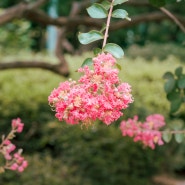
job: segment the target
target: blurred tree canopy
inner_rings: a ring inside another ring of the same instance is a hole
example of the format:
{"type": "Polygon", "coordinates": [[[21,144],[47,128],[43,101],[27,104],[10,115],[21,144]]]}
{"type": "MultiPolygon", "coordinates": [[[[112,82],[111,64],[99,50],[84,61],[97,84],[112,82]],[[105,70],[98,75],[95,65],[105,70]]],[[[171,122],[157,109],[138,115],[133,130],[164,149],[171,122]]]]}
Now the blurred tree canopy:
{"type": "MultiPolygon", "coordinates": [[[[23,48],[35,51],[40,51],[46,49],[47,32],[46,29],[48,25],[53,25],[57,27],[58,31],[58,35],[55,53],[59,60],[57,65],[51,65],[38,63],[33,66],[30,62],[23,65],[20,61],[16,61],[16,65],[0,66],[0,69],[6,69],[14,67],[38,67],[47,69],[64,76],[69,74],[67,63],[63,54],[65,52],[73,53],[77,52],[81,52],[84,50],[84,46],[81,47],[77,39],[77,35],[79,31],[86,32],[91,29],[100,29],[105,20],[95,20],[87,16],[86,8],[93,2],[101,2],[104,0],[61,0],[56,1],[57,5],[58,18],[53,18],[47,14],[50,6],[52,6],[52,0],[7,0],[0,2],[0,49],[6,51],[7,48],[13,49],[15,48],[18,50],[23,48]]],[[[125,6],[123,8],[128,11],[132,21],[118,20],[113,20],[111,25],[109,38],[110,42],[116,43],[123,47],[127,47],[133,44],[145,45],[146,43],[153,42],[163,43],[166,42],[172,42],[184,46],[185,35],[181,27],[177,24],[177,20],[183,28],[185,25],[184,0],[179,1],[175,0],[129,0],[129,1],[119,6],[125,6]],[[163,11],[162,6],[167,12],[163,11]]],[[[91,49],[95,45],[86,46],[85,50],[91,49]]],[[[98,42],[95,44],[99,45],[102,44],[98,42]]]]}

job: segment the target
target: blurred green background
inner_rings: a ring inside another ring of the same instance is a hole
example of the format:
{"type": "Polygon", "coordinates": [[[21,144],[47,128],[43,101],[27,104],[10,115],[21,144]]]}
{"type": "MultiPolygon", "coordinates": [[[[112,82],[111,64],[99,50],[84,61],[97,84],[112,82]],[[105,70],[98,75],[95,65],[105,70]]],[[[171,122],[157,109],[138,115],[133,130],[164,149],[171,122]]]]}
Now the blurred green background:
{"type": "MultiPolygon", "coordinates": [[[[86,129],[79,126],[72,126],[57,121],[48,104],[47,98],[51,91],[61,82],[68,79],[51,72],[39,69],[12,69],[0,72],[0,134],[7,133],[10,129],[10,123],[12,118],[20,117],[25,124],[24,132],[16,137],[14,141],[18,147],[24,149],[24,155],[29,162],[29,167],[21,174],[10,171],[0,175],[0,184],[7,185],[31,185],[35,184],[40,185],[153,185],[152,177],[156,175],[165,173],[184,177],[185,173],[185,142],[178,144],[173,140],[170,143],[152,150],[132,141],[130,138],[123,138],[119,129],[119,124],[121,120],[137,115],[143,120],[147,115],[157,113],[164,115],[169,126],[180,122],[184,123],[185,117],[185,110],[182,106],[177,114],[173,116],[169,114],[170,106],[163,88],[164,82],[162,76],[167,71],[173,72],[175,68],[182,66],[185,72],[185,36],[175,24],[169,21],[164,21],[159,24],[154,22],[141,24],[129,29],[123,29],[110,33],[110,41],[115,42],[125,48],[125,57],[118,63],[123,67],[119,74],[122,81],[127,82],[131,85],[135,102],[128,109],[124,111],[124,116],[114,124],[107,126],[101,123],[97,123],[91,128],[86,129]]],[[[47,54],[45,44],[45,36],[46,28],[25,20],[20,20],[15,20],[0,27],[0,62],[36,60],[47,61],[51,63],[57,63],[57,57],[47,54]]],[[[70,55],[66,53],[65,56],[70,68],[70,78],[76,80],[80,77],[76,71],[87,57],[92,56],[92,52],[89,51],[80,55],[70,55]]],[[[59,15],[68,15],[72,0],[68,1],[61,0],[58,9],[59,15]]],[[[68,33],[67,38],[77,49],[80,47],[76,37],[79,28],[68,33]]],[[[178,3],[167,5],[170,9],[184,16],[183,5],[178,3]]],[[[151,10],[151,8],[145,7],[140,9],[128,7],[127,11],[132,15],[151,10]]],[[[0,2],[0,6],[2,10],[13,5],[21,1],[14,1],[9,0],[0,2]]],[[[46,11],[49,4],[42,9],[46,11]]]]}
{"type": "MultiPolygon", "coordinates": [[[[143,148],[142,145],[134,143],[131,139],[123,138],[119,129],[119,124],[120,120],[108,127],[102,123],[96,124],[91,128],[87,129],[77,126],[70,126],[65,123],[60,123],[55,119],[54,114],[48,105],[47,98],[53,88],[58,86],[58,83],[67,79],[46,71],[37,69],[30,69],[18,70],[13,70],[1,71],[0,76],[0,90],[1,133],[7,132],[10,128],[10,122],[12,118],[20,117],[25,124],[25,128],[24,132],[16,137],[15,142],[17,146],[24,149],[24,154],[29,161],[29,166],[24,173],[20,174],[13,172],[8,172],[0,176],[0,183],[8,185],[25,184],[30,185],[34,183],[47,185],[51,184],[56,185],[62,184],[67,185],[91,184],[95,185],[136,184],[152,184],[150,181],[151,177],[159,173],[171,173],[183,170],[185,166],[184,155],[184,143],[178,144],[173,141],[161,147],[157,147],[154,151],[150,149],[143,148]]],[[[169,103],[166,99],[163,87],[164,82],[162,76],[166,70],[172,70],[180,65],[184,66],[184,62],[177,57],[170,55],[164,60],[154,58],[150,60],[145,59],[139,56],[135,58],[126,57],[120,61],[122,68],[120,72],[120,77],[123,81],[128,82],[132,85],[133,94],[135,101],[124,113],[124,120],[137,114],[143,120],[148,114],[159,113],[164,115],[168,124],[183,120],[173,120],[169,115],[169,103]]],[[[70,66],[71,78],[77,79],[79,74],[74,71],[82,64],[83,59],[92,54],[87,53],[81,56],[66,56],[70,66]]],[[[34,55],[25,52],[26,57],[31,58],[43,56],[40,54],[34,55]]],[[[47,59],[52,61],[52,57],[47,56],[47,59]]],[[[21,59],[21,54],[15,57],[21,59]]],[[[9,57],[4,56],[7,61],[9,57]]]]}

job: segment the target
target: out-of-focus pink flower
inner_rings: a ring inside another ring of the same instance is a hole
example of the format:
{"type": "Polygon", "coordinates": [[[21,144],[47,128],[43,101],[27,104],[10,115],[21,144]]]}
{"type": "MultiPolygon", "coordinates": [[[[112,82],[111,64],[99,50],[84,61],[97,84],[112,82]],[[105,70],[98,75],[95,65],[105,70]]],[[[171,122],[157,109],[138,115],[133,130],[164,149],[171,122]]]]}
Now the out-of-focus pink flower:
{"type": "Polygon", "coordinates": [[[7,135],[7,137],[4,136],[2,137],[3,139],[2,143],[0,145],[0,152],[4,157],[6,161],[6,162],[5,166],[1,167],[3,168],[2,172],[4,172],[5,169],[14,170],[16,170],[20,172],[23,172],[26,167],[28,166],[28,162],[21,156],[22,151],[20,148],[15,154],[14,149],[15,151],[16,147],[15,145],[11,143],[11,138],[12,140],[15,136],[16,131],[18,133],[22,132],[24,125],[21,121],[21,119],[19,118],[12,120],[12,128],[11,132],[7,135]]]}
{"type": "Polygon", "coordinates": [[[16,132],[21,133],[23,130],[24,125],[25,124],[21,123],[21,119],[19,118],[15,119],[13,119],[12,122],[12,129],[16,130],[16,132]]]}
{"type": "Polygon", "coordinates": [[[147,146],[153,149],[155,148],[155,145],[163,145],[164,143],[162,139],[162,133],[158,130],[165,125],[165,121],[163,116],[159,114],[155,114],[147,117],[145,122],[143,123],[138,121],[138,117],[136,115],[133,119],[129,119],[126,121],[122,121],[120,125],[120,128],[123,136],[126,136],[133,137],[133,138],[135,142],[139,141],[143,143],[145,147],[146,146],[147,146]]]}

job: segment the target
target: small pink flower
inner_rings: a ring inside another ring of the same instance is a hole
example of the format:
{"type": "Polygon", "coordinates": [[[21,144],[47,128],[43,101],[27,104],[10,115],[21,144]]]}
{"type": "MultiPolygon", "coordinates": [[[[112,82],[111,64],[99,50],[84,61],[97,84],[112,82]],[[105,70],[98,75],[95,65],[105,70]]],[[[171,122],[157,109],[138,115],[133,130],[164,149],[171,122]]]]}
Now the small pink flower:
{"type": "Polygon", "coordinates": [[[19,166],[18,169],[19,172],[23,172],[24,170],[25,169],[21,166],[19,166]]]}
{"type": "Polygon", "coordinates": [[[21,123],[21,119],[19,118],[15,119],[13,119],[12,122],[12,129],[16,130],[18,133],[21,133],[23,129],[24,125],[25,124],[21,123]]]}
{"type": "Polygon", "coordinates": [[[11,141],[7,139],[3,141],[4,146],[5,145],[9,145],[11,142],[11,141]]]}
{"type": "Polygon", "coordinates": [[[25,168],[28,166],[28,163],[25,159],[22,163],[22,167],[25,168]]]}
{"type": "Polygon", "coordinates": [[[13,163],[11,167],[9,168],[12,170],[17,170],[19,166],[18,165],[17,163],[13,163]]]}

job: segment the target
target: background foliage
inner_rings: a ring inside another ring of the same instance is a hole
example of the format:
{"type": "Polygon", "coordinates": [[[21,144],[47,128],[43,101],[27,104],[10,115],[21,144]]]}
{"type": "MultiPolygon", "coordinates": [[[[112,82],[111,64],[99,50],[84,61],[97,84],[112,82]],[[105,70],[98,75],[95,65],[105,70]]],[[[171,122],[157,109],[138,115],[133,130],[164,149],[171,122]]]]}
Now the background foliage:
{"type": "MultiPolygon", "coordinates": [[[[51,184],[55,185],[64,184],[68,185],[81,184],[97,185],[134,184],[152,184],[150,179],[153,175],[162,171],[174,172],[184,169],[184,144],[178,146],[175,142],[165,146],[157,148],[155,151],[148,149],[143,149],[141,145],[135,143],[130,139],[122,137],[118,127],[121,120],[109,127],[97,123],[90,129],[82,129],[78,126],[69,126],[64,123],[57,122],[52,111],[47,103],[47,97],[51,90],[61,81],[66,79],[45,71],[28,69],[30,70],[12,70],[0,72],[0,87],[1,85],[0,97],[1,123],[0,128],[1,132],[7,131],[10,127],[9,123],[12,118],[20,116],[25,123],[25,131],[16,140],[18,147],[22,147],[29,161],[29,166],[23,174],[17,174],[13,172],[6,173],[0,176],[0,183],[13,185],[26,183],[31,185],[34,179],[35,183],[47,185],[51,184]]],[[[161,61],[155,58],[150,61],[140,57],[132,58],[125,58],[119,63],[123,66],[120,72],[120,77],[123,81],[127,81],[132,85],[135,102],[125,113],[124,119],[131,117],[137,113],[142,120],[149,114],[156,113],[161,113],[166,117],[168,124],[173,124],[183,120],[172,120],[168,113],[170,108],[168,102],[165,98],[165,93],[163,89],[164,82],[162,76],[166,70],[172,71],[180,65],[184,66],[184,62],[174,56],[169,56],[166,60],[161,61]]],[[[92,54],[87,53],[82,56],[66,56],[70,64],[71,78],[77,79],[79,74],[74,71],[81,65],[84,58],[92,54]]],[[[27,52],[25,57],[33,58],[46,57],[42,55],[32,55],[27,52]]],[[[56,60],[51,57],[46,58],[52,62],[56,60]]],[[[2,56],[6,61],[10,58],[2,56]]],[[[184,114],[184,110],[180,110],[181,114],[184,114]]]]}
{"type": "MultiPolygon", "coordinates": [[[[130,139],[122,137],[118,127],[121,120],[109,127],[97,123],[90,130],[82,129],[77,126],[72,127],[63,123],[57,122],[52,111],[47,103],[47,98],[53,88],[57,86],[60,81],[65,81],[66,79],[46,71],[36,69],[16,70],[1,71],[0,76],[0,134],[8,131],[11,128],[9,124],[12,118],[20,117],[25,124],[25,130],[16,140],[18,147],[22,147],[29,161],[29,168],[22,174],[18,174],[14,172],[9,172],[0,176],[0,184],[13,185],[25,184],[30,185],[34,183],[40,185],[108,185],[122,184],[129,185],[152,185],[151,178],[155,174],[164,172],[171,173],[184,173],[185,165],[184,155],[185,157],[184,142],[180,145],[173,141],[169,144],[158,148],[154,151],[147,149],[143,149],[140,144],[133,143],[130,139]]],[[[121,29],[110,33],[109,41],[116,43],[128,50],[125,51],[126,57],[120,63],[122,67],[120,74],[121,79],[130,83],[133,88],[133,95],[136,101],[124,113],[124,120],[136,114],[143,120],[148,114],[159,113],[164,115],[168,124],[172,128],[176,125],[184,123],[185,117],[185,111],[183,106],[173,115],[169,114],[171,104],[167,101],[165,91],[163,90],[164,80],[162,76],[167,71],[175,72],[173,70],[181,65],[185,71],[184,58],[185,36],[174,23],[168,21],[164,21],[159,24],[154,22],[140,24],[131,28],[121,29]]],[[[13,59],[25,61],[29,59],[46,60],[52,63],[56,63],[57,59],[44,53],[40,54],[35,53],[45,48],[45,37],[46,27],[35,24],[26,20],[16,20],[0,27],[0,57],[2,61],[9,62],[13,59]]],[[[85,58],[89,57],[92,53],[86,53],[81,56],[66,56],[70,66],[71,78],[78,79],[79,75],[75,72],[82,63],[85,58]]],[[[133,7],[127,6],[123,8],[128,11],[131,16],[152,11],[153,10],[159,10],[155,7],[133,7]]],[[[82,25],[67,33],[67,38],[78,51],[79,43],[77,40],[77,33],[81,30],[87,30],[82,25]]],[[[176,3],[176,1],[162,1],[167,3],[167,8],[175,13],[184,15],[183,1],[176,3]]],[[[58,13],[65,16],[69,14],[70,8],[73,0],[59,0],[58,13]]],[[[5,8],[10,7],[21,1],[19,0],[0,1],[1,12],[5,8]]],[[[49,3],[43,9],[46,13],[50,5],[49,3]]]]}
{"type": "MultiPolygon", "coordinates": [[[[164,43],[169,41],[178,45],[184,46],[185,35],[180,29],[177,25],[170,21],[163,21],[159,23],[155,22],[146,23],[142,23],[131,28],[124,29],[124,28],[118,30],[110,33],[109,41],[117,44],[123,47],[128,47],[133,44],[137,44],[142,46],[148,44],[152,42],[159,43],[164,43]]],[[[0,27],[0,33],[4,35],[4,36],[0,38],[0,44],[4,46],[0,48],[5,50],[8,48],[15,48],[19,49],[19,47],[29,48],[35,51],[40,51],[41,49],[45,49],[46,43],[45,38],[46,27],[26,20],[16,20],[0,27]]],[[[129,16],[136,16],[142,13],[149,13],[152,11],[156,11],[159,9],[155,6],[141,6],[137,7],[133,6],[128,6],[127,3],[119,6],[129,12],[129,16]]],[[[167,9],[172,12],[182,16],[184,15],[184,1],[176,2],[176,0],[170,1],[162,1],[167,9]]],[[[68,31],[67,38],[72,44],[76,49],[80,47],[79,43],[77,39],[77,35],[79,31],[87,30],[88,29],[81,25],[80,25],[73,29],[68,31]]],[[[68,16],[70,11],[73,0],[62,0],[58,1],[57,10],[59,16],[68,16]]],[[[22,1],[6,0],[8,1],[0,1],[0,8],[4,9],[12,6],[22,1]]],[[[42,8],[47,13],[48,9],[51,4],[50,1],[42,8]]],[[[155,3],[161,2],[161,0],[153,1],[151,0],[150,3],[155,5],[155,3]]],[[[86,11],[82,11],[80,16],[87,15],[86,11]]],[[[146,2],[145,0],[140,2],[146,2]]]]}

